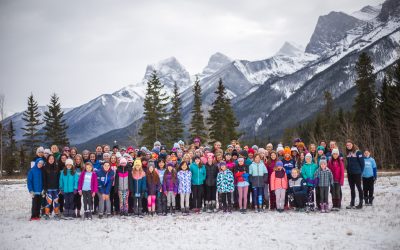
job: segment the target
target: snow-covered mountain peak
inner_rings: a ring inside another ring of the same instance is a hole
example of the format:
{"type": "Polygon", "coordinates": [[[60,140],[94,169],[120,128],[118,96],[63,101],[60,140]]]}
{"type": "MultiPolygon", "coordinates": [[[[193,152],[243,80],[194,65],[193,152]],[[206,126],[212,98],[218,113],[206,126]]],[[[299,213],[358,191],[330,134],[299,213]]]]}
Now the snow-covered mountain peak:
{"type": "Polygon", "coordinates": [[[226,65],[232,62],[232,61],[230,58],[223,54],[219,52],[217,52],[211,56],[206,67],[204,68],[202,74],[201,72],[201,77],[209,76],[210,75],[216,72],[222,68],[226,65]]]}
{"type": "Polygon", "coordinates": [[[282,46],[279,51],[278,51],[276,55],[280,55],[289,56],[293,57],[298,56],[304,53],[304,48],[303,48],[299,45],[293,44],[295,43],[288,42],[286,41],[282,46]]]}
{"type": "Polygon", "coordinates": [[[351,15],[356,18],[361,20],[368,21],[373,19],[377,17],[380,12],[382,8],[382,4],[375,6],[368,5],[364,7],[358,11],[353,12],[351,15]]]}

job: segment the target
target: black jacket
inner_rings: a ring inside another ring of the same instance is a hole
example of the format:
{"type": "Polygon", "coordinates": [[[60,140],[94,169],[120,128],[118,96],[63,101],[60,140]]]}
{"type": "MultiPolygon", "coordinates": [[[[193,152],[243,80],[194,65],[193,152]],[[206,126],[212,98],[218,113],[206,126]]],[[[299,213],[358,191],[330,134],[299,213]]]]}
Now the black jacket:
{"type": "Polygon", "coordinates": [[[56,163],[53,164],[46,164],[43,169],[43,186],[44,190],[55,189],[59,190],[59,185],[60,171],[56,163]]]}
{"type": "Polygon", "coordinates": [[[204,166],[206,167],[206,178],[205,182],[206,186],[216,186],[216,181],[218,173],[218,168],[216,164],[209,165],[207,162],[204,166]]]}

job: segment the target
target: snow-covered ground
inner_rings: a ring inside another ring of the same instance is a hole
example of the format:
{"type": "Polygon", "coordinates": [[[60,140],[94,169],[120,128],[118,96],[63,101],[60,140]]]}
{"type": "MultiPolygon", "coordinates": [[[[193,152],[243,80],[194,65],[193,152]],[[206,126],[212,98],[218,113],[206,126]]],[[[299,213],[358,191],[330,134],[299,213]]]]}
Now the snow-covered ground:
{"type": "MultiPolygon", "coordinates": [[[[280,214],[270,211],[261,214],[249,213],[243,215],[238,213],[228,214],[205,214],[188,216],[147,217],[142,219],[130,217],[123,219],[117,217],[108,219],[88,221],[75,220],[71,221],[28,221],[30,214],[30,200],[29,195],[24,184],[0,185],[0,249],[135,249],[400,249],[400,176],[379,177],[376,186],[375,198],[373,207],[365,207],[361,210],[349,210],[343,209],[339,212],[332,212],[328,214],[287,212],[280,214]]],[[[343,190],[345,206],[349,203],[349,189],[346,182],[343,190]]]]}

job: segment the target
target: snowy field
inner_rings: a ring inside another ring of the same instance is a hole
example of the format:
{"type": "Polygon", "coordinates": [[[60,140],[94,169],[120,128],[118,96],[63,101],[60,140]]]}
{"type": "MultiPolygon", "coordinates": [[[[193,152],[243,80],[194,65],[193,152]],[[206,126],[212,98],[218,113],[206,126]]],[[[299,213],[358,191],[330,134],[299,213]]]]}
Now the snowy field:
{"type": "MultiPolygon", "coordinates": [[[[62,220],[36,221],[29,222],[30,212],[30,197],[24,184],[0,185],[0,192],[1,205],[0,210],[0,249],[160,249],[400,249],[400,176],[379,177],[376,186],[375,198],[373,207],[365,207],[361,210],[349,210],[343,209],[339,212],[332,212],[327,214],[313,213],[309,214],[293,212],[287,212],[280,214],[270,211],[259,214],[251,212],[244,215],[236,212],[229,214],[206,214],[186,216],[146,217],[142,219],[130,217],[123,219],[117,217],[100,220],[96,218],[92,221],[83,221],[78,219],[71,221],[62,220]]],[[[344,206],[349,204],[349,188],[345,182],[344,191],[344,206]]]]}

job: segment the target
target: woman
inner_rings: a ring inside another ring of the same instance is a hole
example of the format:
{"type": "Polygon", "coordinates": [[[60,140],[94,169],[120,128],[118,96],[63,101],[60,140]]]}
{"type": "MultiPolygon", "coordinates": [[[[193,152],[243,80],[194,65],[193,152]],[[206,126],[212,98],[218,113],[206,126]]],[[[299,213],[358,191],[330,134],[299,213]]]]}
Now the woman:
{"type": "Polygon", "coordinates": [[[364,158],[362,153],[354,143],[349,139],[348,139],[346,143],[346,147],[347,171],[348,180],[351,191],[351,200],[350,205],[345,208],[348,209],[361,209],[363,204],[363,192],[361,184],[361,176],[363,172],[365,163],[364,158]],[[355,207],[355,196],[356,198],[355,190],[356,186],[359,194],[359,204],[355,207]]]}

